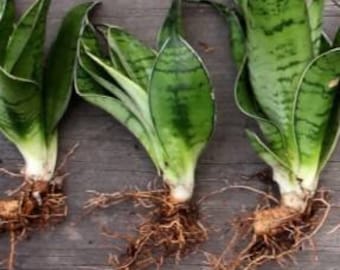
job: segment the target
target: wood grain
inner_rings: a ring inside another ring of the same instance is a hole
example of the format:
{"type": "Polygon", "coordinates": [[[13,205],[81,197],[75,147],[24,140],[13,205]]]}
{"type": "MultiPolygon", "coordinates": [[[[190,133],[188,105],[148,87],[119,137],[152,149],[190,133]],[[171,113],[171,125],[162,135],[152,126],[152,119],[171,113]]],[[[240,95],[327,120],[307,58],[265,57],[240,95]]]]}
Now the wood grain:
{"type": "MultiPolygon", "coordinates": [[[[124,247],[123,243],[116,242],[101,236],[101,229],[105,226],[120,232],[132,230],[138,220],[136,210],[128,203],[88,216],[74,226],[73,222],[81,215],[83,202],[90,196],[85,191],[93,189],[108,192],[135,185],[143,187],[155,177],[155,170],[142,148],[128,132],[108,115],[74,97],[71,107],[61,126],[60,157],[64,154],[76,143],[80,143],[80,148],[68,163],[67,168],[71,174],[66,183],[70,212],[67,222],[51,230],[35,234],[31,239],[20,244],[17,251],[17,270],[105,270],[112,269],[105,264],[108,254],[113,251],[113,245],[124,247]]],[[[237,109],[234,103],[232,89],[235,72],[230,56],[228,42],[228,33],[224,21],[209,7],[191,5],[185,7],[187,37],[191,44],[197,49],[204,59],[210,71],[215,86],[218,105],[218,120],[215,133],[209,147],[201,159],[197,174],[197,197],[219,189],[228,184],[243,184],[266,190],[272,186],[245,178],[266,167],[250,149],[244,134],[244,127],[253,126],[252,121],[244,117],[237,109]],[[206,43],[215,50],[207,54],[199,43],[206,43]]],[[[149,45],[154,45],[156,34],[170,4],[170,0],[102,0],[103,4],[95,12],[95,21],[117,24],[127,29],[149,45]]],[[[208,200],[204,206],[203,213],[211,226],[224,229],[218,233],[213,234],[203,249],[218,253],[223,249],[224,242],[230,235],[227,224],[236,212],[252,210],[258,199],[254,194],[241,190],[226,192],[208,200]]],[[[297,255],[297,264],[286,268],[292,270],[339,270],[340,238],[340,231],[331,235],[327,234],[340,220],[340,208],[334,207],[328,222],[316,238],[318,261],[315,253],[308,247],[297,255]]],[[[340,207],[340,150],[338,149],[323,174],[321,186],[332,190],[332,203],[336,206],[340,207]]],[[[54,0],[51,8],[47,38],[47,49],[55,36],[62,17],[70,6],[87,0],[54,0]]],[[[18,169],[22,161],[14,147],[1,137],[0,142],[0,161],[2,166],[14,170],[18,169]]],[[[173,269],[187,270],[207,269],[202,254],[198,253],[190,256],[177,266],[171,262],[162,269],[168,270],[173,269]]],[[[340,10],[331,1],[327,1],[325,12],[326,17],[325,26],[326,32],[333,36],[340,22],[340,10]]],[[[5,190],[18,184],[16,180],[0,177],[0,190],[5,190]]],[[[6,256],[8,239],[2,235],[0,239],[0,258],[6,256]]],[[[17,11],[21,12],[33,1],[29,0],[17,0],[17,11]]],[[[262,268],[266,270],[279,270],[278,266],[269,264],[262,268]]]]}

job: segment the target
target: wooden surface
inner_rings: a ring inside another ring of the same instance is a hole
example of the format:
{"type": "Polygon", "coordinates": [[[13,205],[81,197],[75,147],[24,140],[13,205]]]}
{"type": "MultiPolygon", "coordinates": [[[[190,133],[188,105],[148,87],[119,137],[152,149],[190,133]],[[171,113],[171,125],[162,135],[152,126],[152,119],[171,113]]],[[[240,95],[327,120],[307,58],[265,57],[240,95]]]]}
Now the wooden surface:
{"type": "MultiPolygon", "coordinates": [[[[83,203],[88,197],[87,190],[94,189],[105,192],[117,190],[130,185],[137,185],[143,188],[155,175],[155,171],[144,151],[127,131],[108,115],[74,97],[71,107],[60,128],[60,157],[64,154],[76,143],[80,143],[80,148],[68,164],[68,170],[71,174],[66,183],[70,214],[66,222],[52,230],[35,234],[32,239],[21,243],[17,251],[17,270],[106,270],[111,268],[105,264],[108,254],[113,251],[113,241],[101,236],[101,227],[106,226],[120,232],[133,229],[138,219],[131,204],[125,204],[93,214],[74,226],[72,224],[82,212],[83,203]]],[[[199,52],[204,59],[210,71],[215,86],[218,105],[218,120],[215,133],[209,146],[201,159],[197,173],[197,197],[230,184],[245,184],[265,190],[270,186],[256,181],[249,181],[244,176],[250,175],[265,167],[251,149],[244,135],[244,127],[253,126],[252,121],[243,116],[237,109],[233,101],[232,88],[235,72],[229,53],[228,42],[228,34],[223,20],[212,10],[208,7],[187,6],[185,10],[187,35],[189,41],[199,52]],[[205,53],[199,42],[204,42],[214,48],[213,52],[205,53]]],[[[97,9],[94,17],[97,22],[102,21],[122,26],[138,36],[142,40],[151,45],[155,44],[155,36],[169,6],[171,0],[103,0],[103,5],[97,9]]],[[[212,236],[203,249],[218,253],[222,250],[226,239],[230,237],[226,223],[236,213],[253,209],[257,198],[254,194],[244,191],[233,191],[219,195],[209,200],[203,210],[205,217],[212,226],[224,228],[220,233],[212,236]]],[[[327,223],[315,239],[318,250],[318,259],[309,247],[298,254],[296,264],[285,269],[340,270],[340,231],[331,235],[327,234],[340,220],[340,212],[335,206],[327,223]]],[[[338,150],[322,175],[321,186],[332,189],[332,204],[340,206],[340,150],[338,150]]],[[[54,0],[51,9],[48,31],[48,44],[55,35],[61,19],[70,6],[87,0],[54,0]]],[[[14,147],[1,137],[0,142],[0,157],[3,167],[15,170],[19,168],[22,161],[14,147]]],[[[202,254],[198,253],[188,257],[178,266],[170,262],[163,269],[179,269],[184,270],[209,269],[204,264],[202,254]]],[[[326,18],[325,27],[327,33],[333,36],[340,22],[340,11],[329,1],[325,10],[326,18]]],[[[15,180],[1,177],[0,190],[5,190],[18,184],[15,180]]],[[[7,255],[7,238],[3,236],[0,240],[0,259],[7,255]]],[[[20,12],[32,2],[31,0],[17,0],[18,8],[20,12]]],[[[277,266],[269,264],[262,268],[266,270],[281,269],[277,266]]]]}

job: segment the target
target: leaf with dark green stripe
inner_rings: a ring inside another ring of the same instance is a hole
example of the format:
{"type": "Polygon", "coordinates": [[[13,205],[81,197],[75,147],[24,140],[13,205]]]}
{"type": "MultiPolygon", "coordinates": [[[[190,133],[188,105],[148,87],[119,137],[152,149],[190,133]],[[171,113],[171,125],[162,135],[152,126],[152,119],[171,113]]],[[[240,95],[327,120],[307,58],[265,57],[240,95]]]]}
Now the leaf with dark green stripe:
{"type": "Polygon", "coordinates": [[[13,33],[9,42],[5,58],[4,66],[7,71],[19,77],[35,80],[40,82],[42,77],[42,64],[45,31],[45,27],[48,9],[50,4],[50,0],[38,0],[25,14],[18,23],[13,33]]]}
{"type": "Polygon", "coordinates": [[[246,130],[246,133],[252,147],[261,159],[273,168],[273,174],[274,172],[273,178],[279,185],[282,193],[286,191],[281,189],[286,186],[294,185],[295,178],[294,174],[290,169],[289,164],[287,164],[278,156],[269,149],[261,140],[255,133],[249,130],[246,130]]]}
{"type": "Polygon", "coordinates": [[[324,5],[324,0],[311,0],[310,4],[308,6],[308,13],[311,30],[311,40],[313,44],[314,52],[315,56],[319,55],[320,47],[320,41],[322,34],[322,24],[324,5]]]}
{"type": "Polygon", "coordinates": [[[323,32],[320,40],[320,49],[319,54],[321,54],[325,52],[326,52],[332,48],[332,42],[331,40],[325,32],[323,32]]]}
{"type": "Polygon", "coordinates": [[[150,77],[154,63],[156,59],[156,54],[154,51],[143,44],[137,39],[130,34],[123,30],[117,27],[109,27],[107,31],[107,37],[108,43],[110,48],[113,52],[119,59],[119,61],[125,70],[127,75],[135,82],[141,86],[145,89],[147,89],[149,83],[150,77]]]}
{"type": "Polygon", "coordinates": [[[4,64],[3,63],[4,57],[6,50],[8,41],[13,29],[14,25],[15,15],[15,11],[14,0],[1,0],[0,3],[0,65],[4,64]]]}
{"type": "Polygon", "coordinates": [[[319,163],[319,167],[318,169],[320,174],[321,171],[325,166],[329,160],[335,149],[340,136],[340,105],[339,84],[336,91],[336,95],[332,110],[330,114],[330,116],[326,129],[328,134],[324,137],[322,149],[319,163]]]}
{"type": "Polygon", "coordinates": [[[158,34],[157,41],[157,46],[159,50],[162,48],[168,39],[174,37],[179,36],[177,35],[183,36],[182,10],[182,0],[173,0],[172,3],[165,20],[158,34]]]}
{"type": "MultiPolygon", "coordinates": [[[[121,64],[120,58],[114,50],[108,49],[109,52],[108,53],[110,60],[112,66],[117,70],[123,74],[127,76],[129,76],[128,75],[125,68],[122,63],[121,64]]],[[[108,39],[107,41],[109,29],[114,26],[112,26],[107,24],[103,24],[96,27],[96,29],[100,34],[101,37],[104,38],[107,45],[108,47],[108,39]]]]}
{"type": "Polygon", "coordinates": [[[249,130],[246,130],[246,134],[251,144],[251,145],[257,154],[268,164],[273,167],[282,167],[282,169],[289,170],[289,165],[283,160],[273,152],[271,151],[269,147],[265,145],[257,135],[253,132],[249,130]]]}
{"type": "MultiPolygon", "coordinates": [[[[181,37],[171,37],[163,47],[159,55],[152,74],[150,86],[150,102],[151,112],[157,132],[173,168],[177,170],[178,177],[182,176],[187,169],[193,167],[200,153],[205,146],[212,133],[214,124],[214,101],[211,83],[207,73],[201,61],[189,45],[181,37]]],[[[176,178],[173,180],[180,180],[176,178]]]]}
{"type": "Polygon", "coordinates": [[[335,35],[335,37],[333,43],[333,48],[340,47],[340,27],[339,27],[335,35]]]}
{"type": "MultiPolygon", "coordinates": [[[[76,80],[76,93],[90,103],[106,111],[118,120],[122,124],[127,127],[130,132],[140,141],[147,151],[157,167],[159,169],[158,161],[155,156],[156,156],[154,148],[154,141],[151,143],[149,134],[145,126],[129,108],[125,102],[111,95],[109,91],[95,80],[90,73],[83,68],[84,63],[81,62],[88,56],[84,53],[78,56],[78,60],[79,62],[75,76],[76,80]]],[[[80,49],[78,53],[82,53],[80,49]]],[[[112,89],[110,89],[111,93],[112,89]]]]}
{"type": "Polygon", "coordinates": [[[236,80],[235,89],[235,100],[237,105],[242,112],[257,121],[262,131],[272,150],[273,151],[284,159],[286,158],[284,153],[285,149],[282,135],[279,130],[263,113],[256,99],[250,82],[248,78],[249,74],[246,67],[246,58],[244,60],[236,80]]]}
{"type": "Polygon", "coordinates": [[[255,0],[251,1],[245,1],[243,8],[248,29],[247,34],[247,41],[249,68],[251,80],[255,95],[263,111],[282,132],[286,144],[287,152],[287,156],[292,164],[292,167],[296,168],[298,160],[294,135],[291,123],[295,93],[301,75],[307,65],[313,56],[313,47],[311,42],[310,29],[305,2],[300,0],[289,0],[285,1],[275,0],[255,0]]]}
{"type": "Polygon", "coordinates": [[[6,136],[10,140],[15,143],[28,139],[36,132],[41,132],[41,124],[40,120],[41,114],[41,109],[40,90],[38,85],[33,82],[17,78],[7,73],[4,69],[0,68],[0,129],[6,136]]]}
{"type": "Polygon", "coordinates": [[[139,111],[137,106],[131,98],[126,93],[123,89],[118,86],[113,82],[111,77],[107,74],[105,70],[95,62],[84,52],[84,48],[80,48],[81,58],[80,64],[82,69],[86,72],[89,77],[101,87],[108,92],[102,92],[107,95],[111,94],[120,101],[121,101],[128,110],[135,115],[135,117],[142,121],[143,120],[142,113],[139,111]]]}
{"type": "Polygon", "coordinates": [[[47,66],[45,73],[43,88],[44,92],[45,118],[46,131],[50,133],[54,130],[65,112],[71,96],[74,71],[76,56],[77,46],[81,31],[83,30],[84,22],[87,18],[88,12],[96,5],[91,3],[86,3],[74,7],[65,17],[56,39],[49,55],[47,66]]]}
{"type": "Polygon", "coordinates": [[[338,89],[338,85],[340,77],[340,48],[329,51],[316,58],[309,66],[304,74],[298,90],[295,109],[294,120],[296,137],[299,149],[300,161],[300,174],[309,180],[315,178],[319,166],[320,156],[322,151],[323,143],[328,132],[327,128],[333,111],[334,102],[338,89]]]}
{"type": "Polygon", "coordinates": [[[115,80],[104,68],[105,64],[109,65],[110,61],[105,57],[101,51],[99,43],[94,29],[91,24],[87,24],[83,31],[80,43],[79,50],[79,56],[81,68],[86,72],[88,76],[105,90],[113,95],[126,105],[125,106],[130,110],[140,117],[141,113],[136,113],[138,110],[136,103],[131,98],[123,88],[117,84],[115,80]],[[94,61],[90,56],[89,58],[88,52],[97,57],[97,61],[94,61]],[[101,62],[101,65],[97,62],[101,62]]]}

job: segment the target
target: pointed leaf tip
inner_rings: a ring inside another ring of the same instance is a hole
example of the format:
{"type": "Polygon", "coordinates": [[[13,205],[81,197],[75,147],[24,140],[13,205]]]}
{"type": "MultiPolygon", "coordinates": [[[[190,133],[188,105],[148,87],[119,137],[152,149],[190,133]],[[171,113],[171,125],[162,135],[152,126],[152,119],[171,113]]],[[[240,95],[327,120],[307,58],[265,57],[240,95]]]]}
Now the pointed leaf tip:
{"type": "Polygon", "coordinates": [[[71,96],[73,80],[73,75],[75,67],[76,61],[77,47],[81,32],[82,32],[87,19],[88,13],[100,2],[90,2],[81,4],[73,8],[68,12],[63,21],[57,37],[51,49],[49,56],[44,79],[44,93],[45,117],[46,133],[52,133],[65,112],[71,96]]]}

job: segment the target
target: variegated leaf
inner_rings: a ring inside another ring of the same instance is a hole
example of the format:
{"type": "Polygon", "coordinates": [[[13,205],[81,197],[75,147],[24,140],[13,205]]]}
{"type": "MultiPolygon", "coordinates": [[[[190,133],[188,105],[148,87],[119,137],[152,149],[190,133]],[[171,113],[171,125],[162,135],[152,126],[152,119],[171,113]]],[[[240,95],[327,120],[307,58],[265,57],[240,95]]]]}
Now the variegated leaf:
{"type": "Polygon", "coordinates": [[[14,0],[3,0],[1,1],[0,2],[0,65],[2,65],[3,64],[4,56],[5,55],[8,42],[10,36],[13,30],[15,17],[15,11],[14,0]]]}
{"type": "Polygon", "coordinates": [[[157,132],[167,154],[168,160],[178,177],[170,180],[179,180],[180,178],[187,169],[195,167],[196,162],[199,155],[205,146],[212,133],[214,124],[214,100],[212,90],[212,86],[208,74],[199,57],[187,43],[179,36],[174,36],[165,43],[158,57],[152,74],[150,86],[150,102],[151,112],[157,132]]]}
{"type": "Polygon", "coordinates": [[[77,46],[80,34],[83,29],[88,12],[97,4],[89,3],[85,4],[81,4],[75,7],[68,13],[64,19],[58,35],[53,45],[48,58],[47,67],[44,73],[44,78],[43,85],[45,114],[44,114],[46,130],[47,134],[52,134],[65,112],[70,100],[73,87],[73,80],[77,51],[77,46]]]}
{"type": "Polygon", "coordinates": [[[136,83],[146,90],[148,86],[150,79],[151,72],[156,59],[156,52],[146,46],[141,42],[130,34],[120,28],[112,26],[109,26],[107,32],[107,40],[112,53],[111,55],[115,55],[117,60],[121,65],[124,69],[126,74],[136,83]]]}
{"type": "Polygon", "coordinates": [[[7,49],[4,62],[4,67],[6,71],[16,76],[41,82],[43,69],[43,53],[45,33],[45,28],[48,10],[51,0],[37,0],[23,16],[16,26],[11,36],[7,49]]]}
{"type": "MultiPolygon", "coordinates": [[[[321,152],[323,151],[323,145],[325,137],[328,132],[327,128],[332,124],[329,122],[334,112],[334,104],[340,78],[340,47],[327,52],[314,59],[303,74],[298,90],[295,107],[294,120],[296,137],[299,149],[300,163],[300,171],[299,176],[307,181],[314,179],[318,172],[321,152]]],[[[335,108],[335,113],[338,111],[335,108]]]]}

